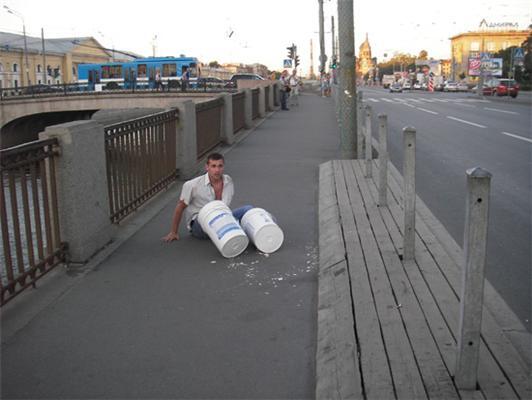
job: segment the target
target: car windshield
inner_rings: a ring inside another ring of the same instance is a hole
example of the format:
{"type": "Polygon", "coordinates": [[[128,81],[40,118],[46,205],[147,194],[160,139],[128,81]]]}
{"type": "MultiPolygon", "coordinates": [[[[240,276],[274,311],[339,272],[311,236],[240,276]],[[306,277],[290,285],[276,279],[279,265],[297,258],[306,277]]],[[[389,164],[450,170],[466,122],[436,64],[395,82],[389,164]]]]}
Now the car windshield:
{"type": "Polygon", "coordinates": [[[515,82],[514,80],[501,80],[499,83],[500,85],[505,86],[507,87],[512,86],[516,83],[515,82]]]}

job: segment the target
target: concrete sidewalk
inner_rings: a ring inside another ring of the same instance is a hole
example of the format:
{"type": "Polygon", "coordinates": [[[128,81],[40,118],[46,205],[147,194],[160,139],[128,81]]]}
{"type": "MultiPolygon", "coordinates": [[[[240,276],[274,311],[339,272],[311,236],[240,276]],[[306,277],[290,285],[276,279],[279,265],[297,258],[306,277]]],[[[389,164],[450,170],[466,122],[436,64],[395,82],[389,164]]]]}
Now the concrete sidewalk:
{"type": "MultiPolygon", "coordinates": [[[[338,134],[332,100],[305,93],[291,111],[274,113],[226,154],[226,172],[235,180],[236,194],[232,206],[252,204],[266,209],[275,215],[285,234],[285,242],[279,251],[268,256],[257,252],[252,245],[236,259],[223,259],[211,242],[193,239],[181,229],[182,241],[165,244],[160,239],[168,232],[180,185],[174,187],[161,211],[98,266],[78,276],[56,273],[58,279],[74,281],[67,290],[49,298],[39,313],[16,329],[9,329],[10,317],[16,314],[17,298],[4,315],[2,339],[2,398],[270,398],[314,398],[315,377],[317,282],[317,218],[318,168],[321,163],[338,157],[338,134]]],[[[40,295],[38,290],[29,292],[26,299],[40,295]]]]}

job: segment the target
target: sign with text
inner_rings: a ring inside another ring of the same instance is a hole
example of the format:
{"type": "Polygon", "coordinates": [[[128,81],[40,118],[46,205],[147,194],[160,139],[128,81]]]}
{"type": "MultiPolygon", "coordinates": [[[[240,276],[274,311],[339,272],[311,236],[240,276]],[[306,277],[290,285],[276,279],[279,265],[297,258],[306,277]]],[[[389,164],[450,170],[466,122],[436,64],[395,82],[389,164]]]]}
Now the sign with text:
{"type": "Polygon", "coordinates": [[[469,76],[480,76],[481,70],[484,76],[502,76],[503,58],[491,58],[487,59],[473,58],[469,58],[468,68],[468,72],[469,76]]]}

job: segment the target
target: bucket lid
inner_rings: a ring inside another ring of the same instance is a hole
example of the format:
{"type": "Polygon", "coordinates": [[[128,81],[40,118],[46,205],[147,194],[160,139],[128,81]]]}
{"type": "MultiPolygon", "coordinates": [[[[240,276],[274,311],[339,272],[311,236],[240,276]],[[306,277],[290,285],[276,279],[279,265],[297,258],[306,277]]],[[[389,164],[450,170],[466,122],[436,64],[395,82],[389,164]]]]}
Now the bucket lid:
{"type": "Polygon", "coordinates": [[[275,224],[269,224],[271,225],[266,225],[259,229],[256,233],[254,239],[254,243],[258,250],[264,253],[272,253],[278,250],[281,246],[284,240],[284,235],[282,230],[275,224]]]}
{"type": "Polygon", "coordinates": [[[227,258],[232,258],[237,256],[241,254],[247,247],[249,243],[248,237],[244,234],[242,235],[234,236],[225,243],[221,249],[219,249],[222,255],[227,258]]]}

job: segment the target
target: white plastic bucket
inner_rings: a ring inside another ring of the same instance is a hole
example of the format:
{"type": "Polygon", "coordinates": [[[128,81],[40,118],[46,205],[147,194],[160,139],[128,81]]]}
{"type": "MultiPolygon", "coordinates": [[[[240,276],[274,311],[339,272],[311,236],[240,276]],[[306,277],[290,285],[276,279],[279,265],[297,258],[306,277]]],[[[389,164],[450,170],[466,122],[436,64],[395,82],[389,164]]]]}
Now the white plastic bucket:
{"type": "Polygon", "coordinates": [[[198,215],[197,220],[200,224],[203,230],[210,238],[223,256],[227,258],[235,257],[242,253],[249,244],[249,240],[227,205],[221,201],[214,200],[205,205],[200,211],[198,215]]]}
{"type": "Polygon", "coordinates": [[[264,253],[272,253],[278,250],[282,245],[284,238],[283,232],[280,228],[274,221],[270,213],[261,208],[253,208],[245,213],[241,220],[242,227],[257,249],[264,253]]]}

